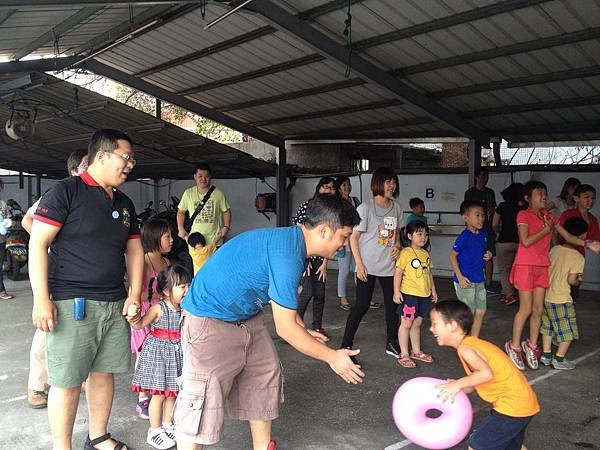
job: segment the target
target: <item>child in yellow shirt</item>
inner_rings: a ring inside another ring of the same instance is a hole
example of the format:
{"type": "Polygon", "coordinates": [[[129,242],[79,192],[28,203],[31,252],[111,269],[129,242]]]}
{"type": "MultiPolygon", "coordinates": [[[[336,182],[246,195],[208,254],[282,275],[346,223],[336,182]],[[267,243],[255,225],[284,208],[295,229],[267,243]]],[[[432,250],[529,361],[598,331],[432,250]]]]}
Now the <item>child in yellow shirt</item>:
{"type": "Polygon", "coordinates": [[[193,261],[194,271],[194,275],[200,270],[210,256],[216,251],[216,247],[214,243],[207,244],[204,236],[198,232],[193,232],[188,237],[188,241],[189,253],[193,261]]]}
{"type": "Polygon", "coordinates": [[[468,439],[469,449],[476,450],[503,449],[523,449],[525,431],[533,416],[541,410],[536,395],[522,373],[502,350],[490,342],[469,335],[473,324],[473,314],[467,305],[456,299],[437,303],[431,310],[431,331],[437,341],[438,345],[456,348],[458,356],[467,374],[465,377],[437,386],[444,401],[452,400],[459,390],[470,394],[474,389],[483,400],[492,404],[492,409],[489,416],[483,420],[468,439]]]}
{"type": "Polygon", "coordinates": [[[420,329],[423,319],[429,315],[429,309],[431,301],[436,302],[438,298],[431,270],[432,266],[429,253],[423,248],[428,241],[428,227],[424,222],[417,220],[409,223],[406,227],[407,236],[410,241],[410,246],[402,249],[397,260],[393,282],[394,290],[393,301],[399,305],[396,312],[401,318],[398,336],[401,352],[398,362],[403,368],[416,368],[415,360],[430,364],[433,360],[430,354],[422,352],[420,344],[420,329]],[[409,339],[413,351],[409,353],[409,339]]]}

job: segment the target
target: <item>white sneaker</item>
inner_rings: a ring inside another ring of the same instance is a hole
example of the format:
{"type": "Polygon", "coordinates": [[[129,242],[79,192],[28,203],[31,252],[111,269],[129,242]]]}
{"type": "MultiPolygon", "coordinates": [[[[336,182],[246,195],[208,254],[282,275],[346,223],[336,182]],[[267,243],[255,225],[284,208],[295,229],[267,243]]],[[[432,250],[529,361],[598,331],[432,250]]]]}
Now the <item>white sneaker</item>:
{"type": "Polygon", "coordinates": [[[169,425],[171,426],[164,426],[162,427],[167,436],[174,441],[176,441],[176,437],[174,433],[175,433],[175,428],[173,424],[169,425]]]}
{"type": "Polygon", "coordinates": [[[171,439],[162,428],[161,428],[156,431],[149,429],[148,432],[146,442],[151,446],[159,450],[166,450],[172,448],[176,446],[175,440],[171,439]]]}

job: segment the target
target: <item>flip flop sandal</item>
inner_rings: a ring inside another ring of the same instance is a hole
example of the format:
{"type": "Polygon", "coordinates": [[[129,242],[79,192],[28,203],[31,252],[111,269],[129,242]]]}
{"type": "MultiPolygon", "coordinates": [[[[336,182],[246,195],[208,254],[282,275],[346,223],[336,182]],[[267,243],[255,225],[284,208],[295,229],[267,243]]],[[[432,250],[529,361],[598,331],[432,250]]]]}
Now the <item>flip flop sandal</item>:
{"type": "Polygon", "coordinates": [[[427,363],[431,363],[434,361],[433,360],[432,356],[423,352],[418,352],[420,353],[412,353],[410,357],[412,359],[427,363]]]}
{"type": "MultiPolygon", "coordinates": [[[[90,439],[89,435],[87,436],[84,447],[84,450],[97,450],[96,445],[105,441],[111,439],[111,435],[112,434],[108,433],[92,440],[90,439]]],[[[124,447],[128,448],[126,443],[113,439],[116,443],[113,450],[122,450],[124,447]]]]}
{"type": "Polygon", "coordinates": [[[4,293],[0,293],[0,299],[2,300],[6,300],[13,299],[14,297],[14,296],[9,294],[5,292],[4,293]]]}
{"type": "Polygon", "coordinates": [[[346,304],[340,303],[339,307],[340,307],[342,310],[347,311],[351,310],[351,306],[350,304],[346,304]]]}
{"type": "Polygon", "coordinates": [[[403,367],[406,368],[416,368],[416,364],[412,361],[410,357],[407,357],[405,356],[398,359],[398,364],[403,367]]]}
{"type": "Polygon", "coordinates": [[[370,302],[369,308],[372,309],[381,309],[382,306],[381,303],[375,302],[370,302]]]}

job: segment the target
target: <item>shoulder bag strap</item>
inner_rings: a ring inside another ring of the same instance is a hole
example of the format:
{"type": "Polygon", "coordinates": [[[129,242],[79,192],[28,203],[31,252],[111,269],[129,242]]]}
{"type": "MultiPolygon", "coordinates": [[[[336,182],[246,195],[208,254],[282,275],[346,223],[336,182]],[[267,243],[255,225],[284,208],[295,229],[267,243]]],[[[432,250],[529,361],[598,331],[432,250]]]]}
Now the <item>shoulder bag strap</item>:
{"type": "Polygon", "coordinates": [[[215,190],[215,186],[214,185],[210,187],[210,188],[205,195],[194,212],[190,219],[190,228],[198,214],[200,213],[206,204],[214,190],[215,190]]]}

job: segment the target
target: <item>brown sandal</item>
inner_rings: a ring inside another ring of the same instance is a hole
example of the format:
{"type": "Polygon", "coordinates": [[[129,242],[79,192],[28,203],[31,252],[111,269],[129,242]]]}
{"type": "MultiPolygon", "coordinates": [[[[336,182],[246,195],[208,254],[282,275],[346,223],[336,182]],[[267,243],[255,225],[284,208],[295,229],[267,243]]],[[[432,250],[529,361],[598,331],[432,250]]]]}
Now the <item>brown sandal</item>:
{"type": "Polygon", "coordinates": [[[403,367],[406,368],[416,368],[416,364],[410,357],[406,356],[403,356],[398,359],[398,364],[403,367]]]}
{"type": "Polygon", "coordinates": [[[421,351],[421,352],[416,353],[412,352],[410,358],[412,358],[412,359],[427,363],[431,363],[434,361],[433,360],[432,356],[421,351]]]}

